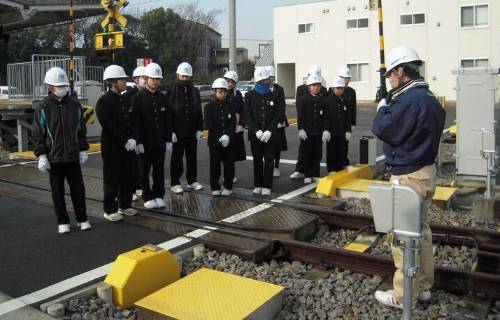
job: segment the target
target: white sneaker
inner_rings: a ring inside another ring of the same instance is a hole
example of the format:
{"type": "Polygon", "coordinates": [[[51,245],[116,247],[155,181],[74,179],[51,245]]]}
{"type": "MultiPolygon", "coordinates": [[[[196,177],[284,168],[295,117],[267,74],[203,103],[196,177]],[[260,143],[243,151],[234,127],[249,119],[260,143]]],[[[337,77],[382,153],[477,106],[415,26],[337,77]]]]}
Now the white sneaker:
{"type": "Polygon", "coordinates": [[[155,198],[154,201],[156,202],[157,208],[164,208],[166,204],[165,203],[163,199],[161,198],[155,198]]]}
{"type": "Polygon", "coordinates": [[[137,214],[138,212],[137,210],[133,208],[121,209],[119,207],[118,212],[119,214],[123,214],[129,216],[133,216],[137,214]]]}
{"type": "Polygon", "coordinates": [[[153,209],[158,207],[158,205],[156,201],[154,200],[156,199],[151,199],[153,200],[150,200],[144,203],[144,207],[148,209],[153,209]]]}
{"type": "Polygon", "coordinates": [[[211,196],[220,196],[221,195],[221,191],[219,190],[213,190],[211,194],[213,195],[211,196]]]}
{"type": "Polygon", "coordinates": [[[183,193],[183,189],[181,185],[176,185],[171,187],[171,192],[175,194],[178,194],[183,193]]]}
{"type": "Polygon", "coordinates": [[[136,201],[140,199],[139,198],[136,194],[133,194],[132,197],[132,201],[136,201]]]}
{"type": "Polygon", "coordinates": [[[77,227],[79,227],[81,231],[86,230],[90,230],[92,227],[88,220],[86,221],[81,223],[77,223],[77,227]]]}
{"type": "Polygon", "coordinates": [[[104,218],[110,221],[117,222],[115,221],[119,221],[123,219],[121,215],[117,212],[110,214],[104,213],[104,218]]]}
{"type": "Polygon", "coordinates": [[[189,184],[187,185],[188,189],[195,190],[193,191],[198,191],[203,189],[203,187],[200,183],[196,182],[191,183],[193,184],[189,184]]]}
{"type": "Polygon", "coordinates": [[[312,178],[308,178],[310,177],[304,179],[304,184],[308,184],[312,183],[312,178]]]}
{"type": "Polygon", "coordinates": [[[233,184],[237,182],[238,180],[239,179],[235,176],[233,179],[233,184]]]}
{"type": "Polygon", "coordinates": [[[262,188],[262,195],[265,196],[270,196],[271,194],[271,189],[266,188],[262,188]]]}
{"type": "Polygon", "coordinates": [[[393,297],[392,290],[382,291],[378,290],[375,292],[375,296],[376,300],[383,304],[383,305],[400,309],[403,309],[403,304],[400,303],[393,297]]]}
{"type": "Polygon", "coordinates": [[[430,300],[431,298],[431,294],[430,290],[423,290],[419,292],[418,296],[418,300],[422,302],[426,302],[430,300]]]}
{"type": "Polygon", "coordinates": [[[262,193],[262,188],[258,187],[254,188],[252,192],[254,195],[258,195],[262,193]]]}
{"type": "Polygon", "coordinates": [[[312,178],[314,182],[316,182],[320,181],[321,178],[319,177],[314,177],[312,178]]]}
{"type": "Polygon", "coordinates": [[[297,179],[304,178],[304,174],[299,172],[294,172],[290,175],[290,179],[297,179]]]}
{"type": "Polygon", "coordinates": [[[70,225],[68,224],[60,224],[62,225],[58,225],[58,233],[62,234],[69,233],[70,231],[70,225]]]}
{"type": "Polygon", "coordinates": [[[144,190],[138,189],[135,191],[135,195],[139,196],[137,197],[142,197],[143,191],[144,190]]]}
{"type": "Polygon", "coordinates": [[[332,171],[328,172],[328,175],[332,175],[336,173],[336,171],[332,171]]]}
{"type": "Polygon", "coordinates": [[[274,168],[273,171],[273,177],[278,177],[280,176],[280,172],[278,168],[274,168]]]}
{"type": "Polygon", "coordinates": [[[229,196],[231,195],[233,191],[232,190],[224,189],[221,193],[222,196],[229,196]]]}

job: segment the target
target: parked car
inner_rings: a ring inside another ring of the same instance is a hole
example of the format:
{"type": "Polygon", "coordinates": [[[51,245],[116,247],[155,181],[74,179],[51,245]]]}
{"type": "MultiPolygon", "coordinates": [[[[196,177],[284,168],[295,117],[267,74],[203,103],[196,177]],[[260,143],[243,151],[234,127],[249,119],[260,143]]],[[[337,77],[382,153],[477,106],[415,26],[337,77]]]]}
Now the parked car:
{"type": "Polygon", "coordinates": [[[212,89],[211,85],[195,85],[196,89],[197,87],[200,92],[200,95],[201,101],[208,101],[210,100],[213,93],[213,89],[212,89]]]}

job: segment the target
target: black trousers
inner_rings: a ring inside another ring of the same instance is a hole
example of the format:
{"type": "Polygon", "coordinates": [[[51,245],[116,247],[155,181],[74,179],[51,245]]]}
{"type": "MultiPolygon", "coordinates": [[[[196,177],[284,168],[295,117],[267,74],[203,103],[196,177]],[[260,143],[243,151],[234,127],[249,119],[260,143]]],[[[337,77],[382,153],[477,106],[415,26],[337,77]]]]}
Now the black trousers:
{"type": "Polygon", "coordinates": [[[327,144],[327,152],[326,156],[327,168],[328,172],[342,170],[347,164],[347,147],[346,140],[344,136],[340,137],[332,137],[330,141],[327,144]]]}
{"type": "Polygon", "coordinates": [[[171,159],[170,170],[171,182],[171,186],[180,185],[180,178],[183,173],[183,157],[185,154],[186,160],[186,175],[187,183],[190,184],[196,182],[197,174],[197,142],[196,138],[188,138],[178,137],[178,141],[173,145],[173,149],[171,159]]]}
{"type": "Polygon", "coordinates": [[[122,156],[107,155],[106,153],[102,153],[103,165],[104,202],[103,207],[105,213],[110,214],[117,212],[118,208],[127,209],[131,207],[132,195],[135,190],[136,166],[136,154],[133,152],[128,152],[122,156]],[[118,203],[116,200],[118,197],[118,203]]]}
{"type": "Polygon", "coordinates": [[[305,172],[304,159],[304,153],[302,141],[301,139],[298,149],[298,157],[295,171],[300,173],[304,173],[305,172]]]}
{"type": "Polygon", "coordinates": [[[224,168],[224,179],[223,184],[225,189],[232,190],[233,180],[235,172],[235,165],[234,156],[232,152],[233,150],[230,145],[226,148],[219,146],[213,147],[209,147],[210,159],[210,181],[211,189],[215,191],[220,189],[219,179],[221,174],[221,163],[224,168]]]}
{"type": "Polygon", "coordinates": [[[143,161],[144,155],[142,154],[138,154],[135,159],[136,159],[136,170],[135,189],[137,190],[141,190],[143,189],[144,171],[144,159],[143,161]]]}
{"type": "Polygon", "coordinates": [[[305,141],[301,139],[300,143],[302,146],[303,152],[308,156],[304,158],[304,169],[305,177],[311,178],[314,177],[320,177],[320,164],[322,156],[322,135],[309,135],[305,141]]]}
{"type": "Polygon", "coordinates": [[[50,163],[49,177],[54,208],[56,215],[58,224],[69,224],[70,222],[66,207],[65,198],[65,180],[67,181],[70,189],[70,193],[73,206],[77,222],[81,223],[87,221],[85,197],[85,189],[81,169],[79,162],[72,162],[68,163],[50,163]]]}
{"type": "Polygon", "coordinates": [[[164,199],[165,191],[165,175],[164,171],[165,155],[165,146],[158,148],[145,148],[145,152],[143,155],[143,193],[142,197],[145,202],[158,198],[164,199]],[[149,174],[152,168],[152,176],[153,184],[151,188],[150,186],[149,174]]]}
{"type": "Polygon", "coordinates": [[[251,141],[251,150],[253,157],[254,183],[254,187],[259,187],[271,189],[272,188],[273,172],[273,167],[275,147],[271,140],[267,144],[255,139],[251,141]]]}
{"type": "Polygon", "coordinates": [[[274,156],[274,168],[275,168],[279,169],[279,165],[281,157],[281,150],[275,149],[274,156]]]}

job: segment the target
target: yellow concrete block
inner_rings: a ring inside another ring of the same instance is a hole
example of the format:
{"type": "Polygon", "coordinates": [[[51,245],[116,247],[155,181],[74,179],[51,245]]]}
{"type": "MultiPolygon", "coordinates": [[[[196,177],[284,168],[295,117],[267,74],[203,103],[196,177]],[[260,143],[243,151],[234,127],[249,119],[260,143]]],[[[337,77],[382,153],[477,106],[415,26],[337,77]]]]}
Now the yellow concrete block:
{"type": "Polygon", "coordinates": [[[140,300],[136,304],[139,308],[139,316],[157,319],[221,320],[246,319],[273,319],[282,307],[282,300],[285,291],[283,287],[214,270],[202,268],[178,281],[140,300]]]}
{"type": "Polygon", "coordinates": [[[449,126],[449,130],[450,134],[455,135],[456,135],[457,131],[457,127],[458,126],[454,125],[450,127],[449,126]]]}
{"type": "Polygon", "coordinates": [[[150,294],[176,281],[180,278],[180,267],[178,262],[174,255],[167,251],[152,245],[147,245],[122,254],[118,256],[104,282],[112,286],[113,290],[113,299],[115,304],[121,307],[127,308],[133,305],[137,301],[150,294]]]}
{"type": "Polygon", "coordinates": [[[320,180],[316,189],[316,192],[330,197],[332,196],[336,196],[337,188],[342,185],[354,179],[371,179],[373,176],[371,168],[369,165],[354,165],[356,166],[351,166],[343,170],[323,178],[320,180]]]}
{"type": "Polygon", "coordinates": [[[344,247],[344,249],[352,251],[360,252],[364,252],[370,247],[368,244],[352,242],[348,242],[344,247]]]}
{"type": "MultiPolygon", "coordinates": [[[[9,154],[9,159],[28,159],[35,160],[37,159],[33,151],[26,151],[22,152],[13,152],[9,154]]],[[[94,152],[97,152],[101,150],[101,145],[100,143],[96,143],[94,144],[90,144],[89,146],[89,150],[86,151],[90,153],[94,152]]]]}
{"type": "Polygon", "coordinates": [[[95,144],[90,144],[89,146],[89,150],[86,151],[90,153],[94,152],[98,152],[101,151],[101,143],[93,143],[95,144]]]}
{"type": "Polygon", "coordinates": [[[434,193],[433,200],[440,201],[446,201],[450,200],[450,199],[457,190],[457,188],[451,187],[447,187],[437,186],[434,193]]]}

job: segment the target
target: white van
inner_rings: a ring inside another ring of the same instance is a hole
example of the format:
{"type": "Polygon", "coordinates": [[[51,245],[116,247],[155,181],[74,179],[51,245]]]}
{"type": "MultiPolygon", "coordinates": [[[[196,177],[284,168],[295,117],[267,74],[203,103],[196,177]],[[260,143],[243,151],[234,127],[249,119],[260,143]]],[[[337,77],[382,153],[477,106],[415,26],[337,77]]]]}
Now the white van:
{"type": "Polygon", "coordinates": [[[8,87],[6,86],[0,86],[0,99],[8,99],[8,87]]]}

